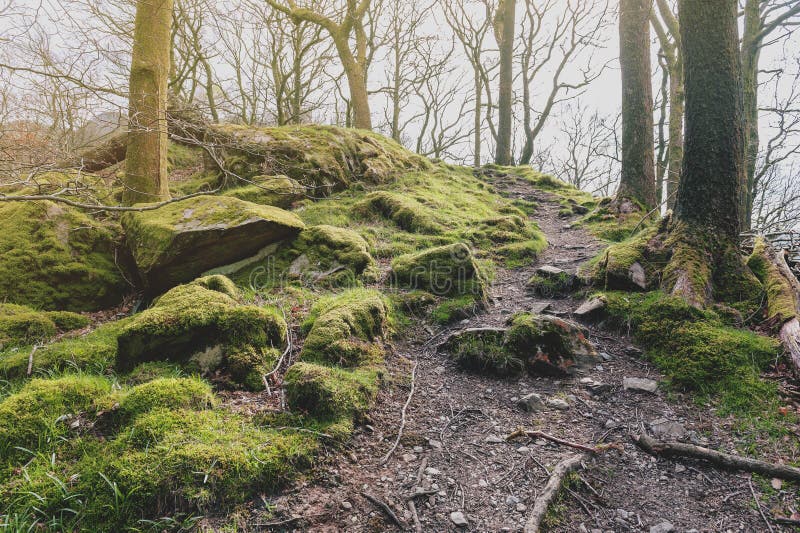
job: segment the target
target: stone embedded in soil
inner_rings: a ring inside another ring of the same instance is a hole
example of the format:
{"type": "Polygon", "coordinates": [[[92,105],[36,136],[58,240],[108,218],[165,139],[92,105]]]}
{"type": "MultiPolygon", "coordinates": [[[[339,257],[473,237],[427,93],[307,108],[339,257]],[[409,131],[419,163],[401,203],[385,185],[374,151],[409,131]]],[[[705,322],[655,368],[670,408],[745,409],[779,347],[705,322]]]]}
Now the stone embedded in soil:
{"type": "Polygon", "coordinates": [[[459,511],[455,511],[450,513],[450,519],[456,526],[461,527],[466,527],[469,523],[467,519],[463,513],[459,511]]]}
{"type": "Polygon", "coordinates": [[[683,437],[687,434],[685,426],[677,422],[671,421],[664,419],[657,419],[650,422],[651,429],[654,435],[660,437],[666,437],[674,439],[678,439],[683,437]]]}
{"type": "Polygon", "coordinates": [[[567,273],[564,270],[554,266],[550,265],[544,265],[536,268],[536,274],[537,274],[545,278],[551,279],[556,278],[567,273]]]}
{"type": "Polygon", "coordinates": [[[127,241],[143,283],[151,293],[157,294],[181,283],[188,282],[205,272],[253,256],[268,245],[293,238],[305,227],[302,221],[294,214],[276,207],[253,204],[236,198],[221,196],[201,196],[173,203],[156,210],[128,213],[121,218],[127,241]]]}
{"type": "Polygon", "coordinates": [[[548,399],[547,404],[548,406],[555,409],[564,411],[570,409],[570,404],[563,399],[558,398],[548,399]]]}
{"type": "Polygon", "coordinates": [[[665,521],[653,526],[651,526],[649,530],[652,533],[670,533],[675,531],[673,524],[667,521],[665,521]]]}
{"type": "Polygon", "coordinates": [[[601,317],[606,306],[606,302],[600,298],[591,298],[580,305],[572,314],[579,320],[594,320],[601,317]]]}
{"type": "Polygon", "coordinates": [[[516,405],[521,409],[528,412],[533,412],[540,411],[545,409],[545,404],[542,398],[539,394],[535,393],[531,393],[524,396],[518,400],[516,405]]]}
{"type": "Polygon", "coordinates": [[[623,387],[625,390],[629,390],[652,393],[656,392],[658,388],[658,383],[653,380],[644,378],[628,377],[623,378],[623,387]]]}
{"type": "Polygon", "coordinates": [[[505,441],[501,438],[494,435],[491,435],[486,437],[485,442],[489,444],[499,444],[504,442],[505,441]]]}

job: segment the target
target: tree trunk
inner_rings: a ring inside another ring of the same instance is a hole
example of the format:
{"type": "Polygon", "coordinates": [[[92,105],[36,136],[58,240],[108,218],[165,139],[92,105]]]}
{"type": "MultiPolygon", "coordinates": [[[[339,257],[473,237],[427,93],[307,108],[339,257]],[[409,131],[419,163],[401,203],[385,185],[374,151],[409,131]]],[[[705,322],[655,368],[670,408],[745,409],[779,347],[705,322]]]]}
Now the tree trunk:
{"type": "Polygon", "coordinates": [[[620,58],[622,77],[622,168],[617,200],[632,199],[640,203],[646,210],[655,207],[656,200],[653,121],[653,101],[650,56],[650,12],[652,8],[652,0],[622,0],[620,8],[620,58]]]}
{"type": "Polygon", "coordinates": [[[513,60],[516,0],[502,0],[499,6],[495,23],[500,51],[500,64],[498,104],[498,132],[496,156],[496,163],[500,165],[512,165],[512,123],[513,93],[513,60]]]}
{"type": "Polygon", "coordinates": [[[678,190],[675,214],[678,221],[707,228],[732,243],[737,243],[740,230],[739,203],[744,163],[743,107],[736,9],[736,3],[729,0],[680,0],[681,33],[684,50],[686,96],[686,134],[682,176],[678,190]]]}
{"type": "Polygon", "coordinates": [[[744,117],[745,155],[745,172],[743,176],[742,196],[740,209],[744,228],[749,230],[751,223],[751,215],[754,201],[755,173],[759,149],[758,110],[758,76],[760,53],[760,43],[758,37],[762,29],[762,23],[759,4],[759,0],[747,0],[744,13],[744,31],[741,47],[744,117]]]}
{"type": "Polygon", "coordinates": [[[354,57],[349,45],[348,36],[337,36],[335,39],[336,47],[343,65],[347,79],[350,93],[350,105],[352,106],[353,122],[353,127],[362,129],[371,130],[372,125],[366,81],[366,75],[363,65],[359,64],[354,57]]]}
{"type": "Polygon", "coordinates": [[[133,49],[130,77],[129,116],[129,130],[123,198],[123,205],[133,205],[137,203],[161,201],[169,198],[167,167],[167,146],[168,140],[166,110],[167,104],[167,89],[170,66],[171,33],[173,0],[138,0],[136,6],[133,49]]]}
{"type": "Polygon", "coordinates": [[[475,70],[474,72],[475,96],[474,123],[474,139],[473,141],[474,145],[473,149],[474,159],[473,164],[475,168],[480,167],[482,162],[481,159],[481,143],[482,103],[482,96],[483,90],[482,83],[482,79],[480,74],[474,66],[475,70]]]}
{"type": "Polygon", "coordinates": [[[683,65],[679,61],[675,68],[670,71],[669,104],[669,133],[667,162],[667,204],[670,209],[674,207],[680,175],[682,170],[684,143],[683,135],[684,119],[684,82],[683,65]]]}

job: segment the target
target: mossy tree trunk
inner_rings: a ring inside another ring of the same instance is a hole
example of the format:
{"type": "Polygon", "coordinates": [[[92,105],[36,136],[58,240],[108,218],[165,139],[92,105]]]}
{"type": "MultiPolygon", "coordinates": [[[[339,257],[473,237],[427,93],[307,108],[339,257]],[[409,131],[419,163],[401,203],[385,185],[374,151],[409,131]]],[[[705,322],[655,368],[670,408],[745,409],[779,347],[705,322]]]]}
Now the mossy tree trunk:
{"type": "Polygon", "coordinates": [[[166,112],[168,95],[167,90],[170,66],[171,35],[173,0],[138,0],[136,5],[133,50],[130,76],[129,115],[129,128],[123,198],[124,205],[165,200],[169,198],[167,167],[167,150],[168,136],[166,112]]]}
{"type": "Polygon", "coordinates": [[[760,4],[759,0],[747,0],[744,12],[744,28],[741,49],[745,130],[744,128],[746,166],[743,176],[742,197],[740,207],[745,229],[750,227],[750,216],[753,204],[754,180],[759,147],[758,114],[758,75],[761,44],[758,37],[762,27],[760,4]]]}
{"type": "Polygon", "coordinates": [[[500,50],[500,66],[499,81],[497,145],[495,162],[500,165],[512,165],[512,135],[513,83],[513,61],[515,25],[516,0],[501,0],[497,10],[495,21],[495,32],[500,50]]]}
{"type": "Polygon", "coordinates": [[[625,199],[635,200],[648,210],[656,205],[656,182],[655,175],[653,105],[650,56],[650,16],[652,8],[652,0],[621,0],[619,29],[620,37],[620,59],[622,78],[622,168],[619,188],[617,194],[618,203],[625,199]]]}

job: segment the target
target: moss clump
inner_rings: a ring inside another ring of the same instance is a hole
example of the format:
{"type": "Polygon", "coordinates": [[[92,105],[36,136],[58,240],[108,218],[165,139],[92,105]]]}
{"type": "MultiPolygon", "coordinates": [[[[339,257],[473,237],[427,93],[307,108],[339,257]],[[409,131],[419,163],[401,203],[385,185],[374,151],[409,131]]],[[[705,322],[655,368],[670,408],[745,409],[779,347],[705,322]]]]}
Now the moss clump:
{"type": "Polygon", "coordinates": [[[307,413],[315,418],[328,419],[344,416],[358,417],[364,414],[376,397],[382,372],[380,369],[366,367],[350,370],[304,362],[298,362],[291,366],[285,377],[284,384],[287,402],[292,409],[307,413]]]}
{"type": "Polygon", "coordinates": [[[767,243],[762,239],[757,239],[752,253],[748,260],[747,265],[762,284],[766,292],[767,306],[765,314],[768,321],[772,321],[781,325],[787,321],[797,316],[797,305],[794,292],[791,286],[783,277],[781,273],[767,254],[767,243]]]}
{"type": "Polygon", "coordinates": [[[592,234],[601,239],[612,242],[621,242],[629,239],[640,231],[652,226],[655,216],[648,217],[645,209],[637,203],[633,203],[629,200],[625,200],[622,205],[616,204],[612,198],[604,198],[598,203],[597,207],[577,222],[578,226],[585,228],[592,234]]]}
{"type": "MultiPolygon", "coordinates": [[[[89,369],[95,372],[103,372],[113,365],[117,351],[117,338],[121,330],[129,323],[131,319],[124,319],[108,323],[84,335],[72,338],[66,338],[38,349],[34,354],[32,370],[36,373],[47,371],[62,371],[66,369],[84,370],[89,369]]],[[[18,379],[26,376],[31,347],[13,348],[0,352],[0,374],[7,379],[18,379]]]]}
{"type": "Polygon", "coordinates": [[[0,304],[0,348],[31,344],[38,341],[45,341],[54,336],[58,331],[65,332],[84,327],[90,323],[88,318],[76,313],[61,311],[53,311],[47,312],[37,311],[25,306],[14,304],[0,304]]]}
{"type": "Polygon", "coordinates": [[[574,323],[555,317],[525,313],[521,313],[512,317],[510,327],[506,334],[505,344],[510,351],[522,356],[529,372],[536,375],[558,374],[568,372],[575,366],[591,360],[595,354],[594,347],[586,340],[584,329],[574,323]]]}
{"type": "Polygon", "coordinates": [[[291,246],[292,264],[289,269],[291,275],[301,275],[305,272],[313,271],[319,274],[342,267],[356,276],[360,275],[368,269],[375,267],[375,262],[369,252],[369,247],[367,243],[359,234],[347,229],[325,225],[320,225],[305,229],[291,246]],[[305,269],[301,263],[306,263],[305,269]]]}
{"type": "Polygon", "coordinates": [[[29,382],[20,390],[0,401],[0,459],[8,460],[13,457],[19,457],[25,454],[18,448],[23,448],[35,451],[68,432],[67,425],[60,422],[59,418],[68,415],[75,415],[90,408],[94,400],[110,391],[111,385],[105,378],[94,376],[66,376],[58,379],[36,379],[29,382]]]}
{"type": "Polygon", "coordinates": [[[117,367],[124,372],[145,361],[169,360],[180,363],[189,363],[193,360],[204,371],[212,370],[221,363],[225,353],[232,348],[247,346],[268,347],[280,347],[285,341],[286,323],[275,309],[240,305],[227,294],[206,288],[199,282],[174,288],[157,300],[153,307],[133,317],[118,337],[117,367]],[[214,351],[219,347],[219,357],[212,357],[214,351]],[[214,360],[207,365],[203,363],[204,358],[214,360]]]}
{"type": "Polygon", "coordinates": [[[618,289],[639,291],[657,288],[661,282],[661,274],[668,261],[668,253],[663,243],[663,235],[657,227],[652,227],[622,242],[611,245],[580,269],[579,275],[594,286],[614,290],[618,289]]]}
{"type": "Polygon", "coordinates": [[[442,226],[435,222],[429,207],[423,205],[413,198],[407,196],[385,191],[379,191],[368,194],[364,200],[355,206],[355,212],[364,216],[379,216],[391,221],[403,230],[414,233],[437,234],[442,232],[442,226]]]}
{"type": "Polygon", "coordinates": [[[65,311],[50,311],[45,313],[49,319],[52,320],[58,330],[63,332],[67,332],[83,328],[89,325],[92,321],[87,317],[81,314],[65,311]]]}
{"type": "Polygon", "coordinates": [[[707,394],[720,395],[723,403],[730,409],[757,410],[768,397],[771,387],[759,380],[759,375],[775,358],[779,352],[779,343],[775,340],[749,331],[726,326],[715,311],[699,309],[679,298],[667,296],[659,292],[645,294],[607,293],[603,295],[607,303],[607,310],[613,323],[630,328],[636,338],[646,349],[646,356],[668,375],[675,385],[707,394]]]}
{"type": "Polygon", "coordinates": [[[465,243],[456,243],[398,257],[392,263],[393,283],[402,288],[419,289],[438,295],[463,295],[470,294],[481,300],[487,298],[487,276],[477,264],[470,248],[465,243]]]}
{"type": "Polygon", "coordinates": [[[210,385],[201,379],[193,378],[159,378],[137,385],[128,391],[120,401],[120,412],[126,417],[133,418],[157,408],[203,410],[214,406],[217,402],[210,385]]]}
{"type": "Polygon", "coordinates": [[[285,176],[256,176],[251,180],[252,184],[225,190],[224,194],[239,199],[256,204],[273,206],[288,209],[296,202],[304,198],[307,192],[306,188],[297,181],[285,176]]]}
{"type": "Polygon", "coordinates": [[[381,363],[383,355],[381,348],[371,343],[386,332],[389,309],[388,301],[376,290],[354,289],[332,297],[323,298],[315,304],[303,327],[309,331],[301,352],[301,358],[305,360],[351,367],[381,363]]]}
{"type": "Polygon", "coordinates": [[[161,378],[175,378],[180,377],[182,372],[179,366],[172,363],[160,361],[154,361],[141,364],[137,366],[129,373],[125,377],[125,383],[131,386],[139,385],[145,383],[161,378]]]}
{"type": "Polygon", "coordinates": [[[228,296],[234,300],[240,300],[242,295],[235,283],[225,276],[221,275],[211,275],[199,278],[193,281],[191,285],[196,285],[212,291],[218,292],[227,296],[228,296]]]}
{"type": "Polygon", "coordinates": [[[114,259],[118,232],[114,225],[97,221],[75,209],[48,202],[7,202],[0,206],[0,292],[7,302],[29,305],[38,308],[78,311],[92,311],[112,306],[120,302],[126,290],[126,284],[114,259]]]}
{"type": "Polygon", "coordinates": [[[230,350],[226,357],[226,370],[230,373],[232,381],[251,391],[260,391],[264,389],[264,376],[272,370],[280,356],[280,351],[274,348],[266,348],[250,346],[245,346],[230,350]]]}
{"type": "Polygon", "coordinates": [[[466,295],[444,300],[431,311],[431,318],[437,323],[444,325],[474,316],[484,307],[484,302],[473,295],[466,295]]]}
{"type": "Polygon", "coordinates": [[[575,288],[576,282],[575,276],[567,272],[558,272],[560,273],[543,275],[538,273],[533,275],[527,282],[527,288],[538,296],[545,298],[554,298],[566,296],[575,288]]]}
{"type": "Polygon", "coordinates": [[[453,343],[449,350],[452,357],[461,368],[472,372],[500,377],[505,377],[519,375],[525,371],[525,362],[523,357],[507,348],[505,341],[505,332],[497,330],[488,330],[486,331],[478,331],[473,334],[460,336],[457,342],[453,343]]]}

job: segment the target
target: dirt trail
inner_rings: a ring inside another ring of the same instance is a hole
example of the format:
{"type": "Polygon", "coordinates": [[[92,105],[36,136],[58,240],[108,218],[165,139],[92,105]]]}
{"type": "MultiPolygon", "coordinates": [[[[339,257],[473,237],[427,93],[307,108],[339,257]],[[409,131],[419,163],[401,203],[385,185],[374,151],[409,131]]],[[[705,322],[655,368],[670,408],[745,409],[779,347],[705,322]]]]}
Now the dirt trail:
{"type": "MultiPolygon", "coordinates": [[[[384,389],[367,425],[358,429],[347,450],[333,453],[318,467],[317,477],[269,502],[286,524],[264,526],[265,530],[350,531],[399,531],[379,508],[360,494],[365,491],[386,504],[413,530],[413,520],[405,498],[416,490],[428,493],[414,499],[423,531],[521,531],[528,512],[547,479],[547,470],[575,451],[544,441],[503,441],[503,437],[519,426],[540,430],[579,443],[619,442],[624,451],[611,450],[589,461],[581,475],[585,481],[574,486],[557,505],[559,521],[550,531],[651,531],[651,527],[670,521],[676,531],[768,531],[755,506],[746,474],[726,473],[697,464],[657,460],[639,451],[629,440],[629,434],[658,429],[684,434],[690,442],[732,450],[734,441],[729,422],[716,418],[708,409],[668,400],[660,389],[656,394],[624,391],[622,377],[660,378],[657,372],[637,357],[638,351],[616,333],[591,330],[591,338],[601,355],[594,368],[567,379],[536,378],[494,379],[462,372],[433,348],[445,331],[432,336],[422,326],[394,346],[393,375],[405,376],[416,361],[415,392],[407,412],[402,443],[384,465],[378,464],[394,442],[410,386],[406,380],[384,389]],[[527,413],[517,407],[517,399],[530,392],[567,401],[569,408],[527,413]],[[594,397],[579,380],[587,377],[611,387],[594,397]],[[465,528],[455,527],[450,513],[461,512],[469,522],[465,528]]],[[[510,314],[550,303],[550,312],[569,314],[581,303],[580,299],[541,300],[526,290],[525,283],[538,265],[550,264],[571,272],[602,248],[589,234],[559,217],[557,202],[512,177],[497,175],[489,180],[504,194],[538,202],[539,206],[533,218],[547,234],[550,245],[534,265],[512,270],[498,269],[489,310],[449,329],[502,324],[510,314]]]]}

